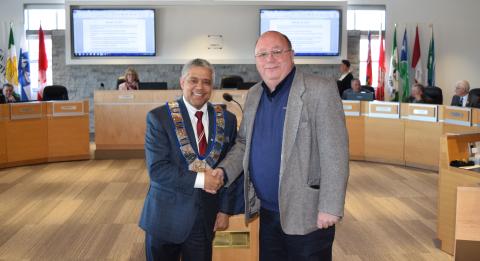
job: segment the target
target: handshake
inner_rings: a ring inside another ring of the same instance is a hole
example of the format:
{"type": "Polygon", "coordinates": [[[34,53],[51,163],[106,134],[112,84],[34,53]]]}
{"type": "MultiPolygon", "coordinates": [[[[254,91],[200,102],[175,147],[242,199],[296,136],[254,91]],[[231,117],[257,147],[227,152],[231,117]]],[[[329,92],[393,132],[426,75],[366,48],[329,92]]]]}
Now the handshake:
{"type": "Polygon", "coordinates": [[[218,168],[214,169],[208,168],[205,171],[205,176],[204,174],[205,179],[204,184],[204,190],[209,193],[214,194],[224,185],[224,174],[222,169],[218,168]]]}

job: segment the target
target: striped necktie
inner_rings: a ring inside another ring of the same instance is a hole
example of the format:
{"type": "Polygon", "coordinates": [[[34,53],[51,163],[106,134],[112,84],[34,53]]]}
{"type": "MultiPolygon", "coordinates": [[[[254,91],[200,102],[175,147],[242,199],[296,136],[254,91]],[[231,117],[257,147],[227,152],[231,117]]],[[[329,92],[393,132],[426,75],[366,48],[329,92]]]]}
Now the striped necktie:
{"type": "Polygon", "coordinates": [[[198,111],[194,114],[197,118],[197,127],[196,125],[197,130],[198,142],[199,140],[198,147],[198,151],[200,156],[204,156],[206,152],[207,147],[207,143],[205,135],[204,127],[202,121],[203,113],[202,111],[198,111]]]}

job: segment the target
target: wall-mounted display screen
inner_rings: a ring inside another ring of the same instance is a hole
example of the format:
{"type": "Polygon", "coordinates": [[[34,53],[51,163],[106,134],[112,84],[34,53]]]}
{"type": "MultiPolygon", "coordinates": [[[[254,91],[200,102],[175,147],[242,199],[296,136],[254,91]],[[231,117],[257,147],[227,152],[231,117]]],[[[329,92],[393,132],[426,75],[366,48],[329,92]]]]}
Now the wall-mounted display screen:
{"type": "Polygon", "coordinates": [[[71,15],[71,26],[72,52],[74,57],[92,57],[115,56],[156,56],[155,33],[155,9],[77,9],[73,8],[71,15]]]}
{"type": "Polygon", "coordinates": [[[341,48],[341,25],[342,17],[341,10],[310,9],[308,10],[286,9],[260,9],[260,33],[271,30],[278,31],[288,36],[291,41],[296,56],[339,56],[341,48]]]}

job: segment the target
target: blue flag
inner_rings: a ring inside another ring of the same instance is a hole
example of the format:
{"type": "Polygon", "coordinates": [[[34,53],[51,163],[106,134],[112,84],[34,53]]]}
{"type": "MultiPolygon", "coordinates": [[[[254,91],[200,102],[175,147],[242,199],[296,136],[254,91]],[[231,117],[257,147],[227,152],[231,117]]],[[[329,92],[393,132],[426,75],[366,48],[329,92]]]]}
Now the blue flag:
{"type": "Polygon", "coordinates": [[[407,32],[405,28],[405,30],[401,49],[400,58],[400,64],[399,69],[400,73],[400,77],[402,81],[402,97],[401,101],[403,102],[407,102],[410,95],[409,76],[409,72],[408,53],[408,49],[407,32]]]}
{"type": "Polygon", "coordinates": [[[430,42],[429,47],[428,58],[428,62],[427,66],[428,72],[427,81],[429,86],[435,86],[435,54],[433,28],[432,26],[432,33],[430,42]]]}
{"type": "Polygon", "coordinates": [[[20,53],[18,67],[18,79],[20,86],[21,96],[21,100],[24,101],[28,101],[30,96],[30,65],[28,52],[24,52],[20,48],[20,53]]]}

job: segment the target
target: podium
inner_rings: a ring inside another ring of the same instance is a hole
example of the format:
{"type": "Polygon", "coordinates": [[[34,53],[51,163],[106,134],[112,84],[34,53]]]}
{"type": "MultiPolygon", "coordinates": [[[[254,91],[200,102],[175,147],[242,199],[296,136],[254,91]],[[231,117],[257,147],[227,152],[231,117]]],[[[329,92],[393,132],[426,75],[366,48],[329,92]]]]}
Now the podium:
{"type": "Polygon", "coordinates": [[[452,160],[468,160],[469,151],[468,153],[469,143],[480,141],[480,132],[475,133],[455,134],[447,134],[442,137],[440,147],[441,151],[440,158],[440,164],[438,188],[438,211],[437,236],[441,241],[441,249],[449,254],[453,255],[455,242],[455,233],[457,193],[457,188],[463,186],[478,186],[480,183],[480,173],[472,170],[448,166],[452,160]]]}

